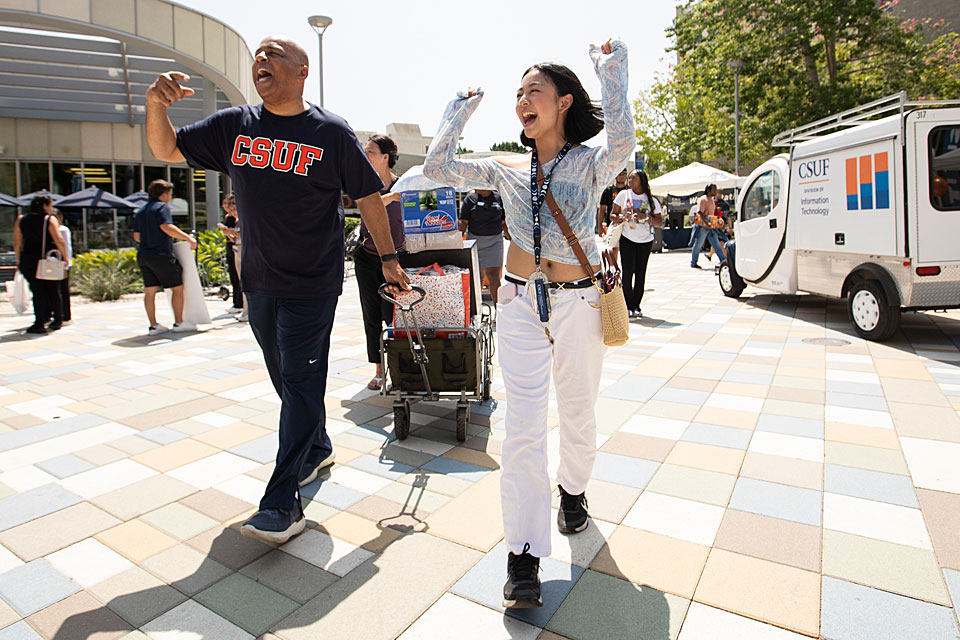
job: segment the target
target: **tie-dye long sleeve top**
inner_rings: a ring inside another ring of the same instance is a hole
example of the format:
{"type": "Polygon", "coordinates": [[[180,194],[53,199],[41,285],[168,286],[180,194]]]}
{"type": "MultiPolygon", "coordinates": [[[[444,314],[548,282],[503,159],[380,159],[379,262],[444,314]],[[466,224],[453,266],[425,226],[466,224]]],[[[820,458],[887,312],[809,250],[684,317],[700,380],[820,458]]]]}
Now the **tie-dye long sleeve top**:
{"type": "MultiPolygon", "coordinates": [[[[550,190],[593,265],[600,262],[599,253],[592,239],[594,235],[599,195],[627,163],[635,146],[635,129],[628,97],[627,49],[623,42],[614,40],[612,54],[604,54],[595,46],[591,46],[590,54],[601,83],[602,103],[607,141],[603,147],[589,147],[581,144],[571,149],[553,174],[550,190]]],[[[432,180],[460,189],[494,189],[500,193],[513,243],[533,255],[533,216],[531,204],[529,168],[513,169],[492,159],[459,160],[455,157],[460,135],[483,95],[478,95],[468,98],[458,98],[448,105],[436,136],[429,149],[423,168],[424,175],[432,180]]],[[[561,263],[577,265],[579,261],[545,206],[541,216],[543,258],[561,263]]],[[[544,174],[549,173],[556,161],[552,160],[543,164],[544,174]]]]}

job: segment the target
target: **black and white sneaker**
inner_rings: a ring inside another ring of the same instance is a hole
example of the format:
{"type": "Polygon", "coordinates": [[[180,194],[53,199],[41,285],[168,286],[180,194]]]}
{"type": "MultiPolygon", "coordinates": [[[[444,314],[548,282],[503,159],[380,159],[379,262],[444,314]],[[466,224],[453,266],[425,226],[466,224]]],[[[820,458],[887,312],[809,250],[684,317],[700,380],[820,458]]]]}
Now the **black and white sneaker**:
{"type": "Polygon", "coordinates": [[[503,589],[503,607],[508,608],[533,608],[542,606],[541,587],[539,576],[539,565],[540,559],[528,553],[530,545],[526,543],[521,554],[508,553],[508,565],[507,569],[508,577],[503,589]]]}
{"type": "Polygon", "coordinates": [[[567,493],[562,486],[558,485],[560,493],[560,506],[557,521],[559,531],[564,534],[571,534],[579,532],[587,528],[589,522],[587,508],[587,501],[584,493],[575,495],[567,493]]]}
{"type": "Polygon", "coordinates": [[[242,524],[240,530],[242,535],[273,544],[283,544],[305,530],[306,522],[299,500],[298,499],[293,509],[269,508],[261,510],[242,524]]]}

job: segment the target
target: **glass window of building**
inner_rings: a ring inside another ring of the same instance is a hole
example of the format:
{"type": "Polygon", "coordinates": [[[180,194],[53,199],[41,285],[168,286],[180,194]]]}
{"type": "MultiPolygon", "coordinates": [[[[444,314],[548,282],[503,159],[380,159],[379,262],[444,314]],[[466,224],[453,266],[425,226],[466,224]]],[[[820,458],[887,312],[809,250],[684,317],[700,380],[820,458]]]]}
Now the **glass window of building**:
{"type": "Polygon", "coordinates": [[[163,166],[156,166],[144,165],[143,170],[144,180],[142,189],[146,191],[150,183],[158,179],[168,180],[167,167],[163,166]]]}
{"type": "Polygon", "coordinates": [[[189,169],[185,168],[170,167],[170,182],[174,185],[173,192],[173,199],[170,204],[173,219],[175,224],[182,229],[189,229],[189,203],[191,195],[191,186],[189,180],[189,169]]]}
{"type": "Polygon", "coordinates": [[[16,164],[13,162],[2,162],[0,165],[0,193],[4,193],[13,196],[17,195],[16,174],[16,164]]]}
{"type": "Polygon", "coordinates": [[[204,230],[207,228],[206,219],[206,193],[205,170],[194,170],[193,175],[194,199],[195,221],[195,228],[199,230],[204,230]]]}
{"type": "Polygon", "coordinates": [[[50,175],[48,162],[21,162],[20,167],[21,176],[20,193],[24,194],[36,191],[50,189],[50,175]]]}
{"type": "Polygon", "coordinates": [[[105,191],[113,193],[113,169],[111,164],[98,164],[84,163],[83,172],[83,180],[85,188],[92,187],[98,187],[105,191]]]}
{"type": "Polygon", "coordinates": [[[140,165],[121,165],[119,164],[115,166],[115,195],[122,197],[126,197],[140,190],[141,190],[140,179],[140,165]]]}
{"type": "Polygon", "coordinates": [[[80,163],[53,163],[53,188],[51,192],[62,195],[68,195],[80,190],[83,188],[82,179],[82,171],[80,163]]]}

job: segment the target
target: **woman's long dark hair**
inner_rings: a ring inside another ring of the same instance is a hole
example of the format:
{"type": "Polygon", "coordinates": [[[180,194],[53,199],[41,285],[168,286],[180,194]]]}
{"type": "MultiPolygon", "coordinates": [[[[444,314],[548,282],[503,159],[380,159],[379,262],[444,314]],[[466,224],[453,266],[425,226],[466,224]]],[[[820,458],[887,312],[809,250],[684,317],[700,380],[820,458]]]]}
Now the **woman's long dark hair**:
{"type": "Polygon", "coordinates": [[[388,168],[392,168],[396,165],[399,156],[397,143],[387,135],[375,134],[369,137],[369,141],[374,142],[378,147],[381,153],[388,155],[388,168]]]}
{"type": "MultiPolygon", "coordinates": [[[[537,69],[547,76],[556,88],[559,96],[569,95],[573,96],[573,102],[567,111],[564,125],[566,141],[575,144],[582,143],[598,134],[604,127],[603,112],[598,103],[592,101],[574,72],[564,65],[546,62],[534,65],[525,71],[522,77],[537,69]]],[[[534,141],[521,132],[520,140],[523,145],[532,148],[536,145],[534,141]]]]}
{"type": "Polygon", "coordinates": [[[48,195],[37,195],[32,198],[30,205],[30,212],[36,214],[44,213],[44,207],[49,204],[52,204],[52,198],[48,195]]]}

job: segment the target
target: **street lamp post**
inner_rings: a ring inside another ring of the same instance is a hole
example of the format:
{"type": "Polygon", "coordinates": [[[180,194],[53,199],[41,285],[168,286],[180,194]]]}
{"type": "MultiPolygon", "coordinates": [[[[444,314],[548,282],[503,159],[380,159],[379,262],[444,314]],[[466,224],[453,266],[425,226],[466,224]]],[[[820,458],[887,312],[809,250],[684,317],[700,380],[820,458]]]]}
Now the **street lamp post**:
{"type": "Polygon", "coordinates": [[[332,18],[321,15],[315,15],[308,18],[308,22],[318,35],[319,43],[318,71],[319,81],[319,106],[323,107],[324,102],[323,91],[323,35],[325,31],[332,23],[332,18]]]}
{"type": "Polygon", "coordinates": [[[733,59],[728,62],[727,66],[734,72],[735,80],[735,173],[739,176],[739,72],[745,63],[741,60],[737,59],[733,59]]]}

